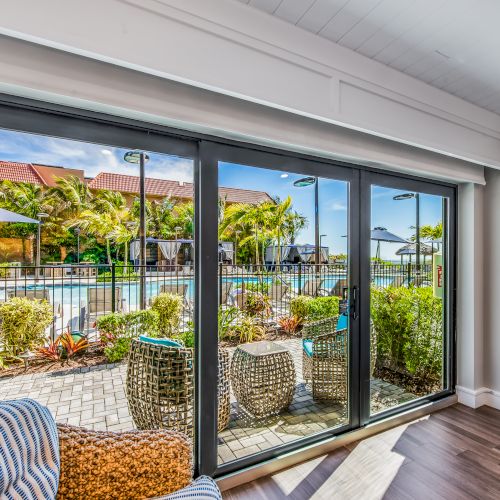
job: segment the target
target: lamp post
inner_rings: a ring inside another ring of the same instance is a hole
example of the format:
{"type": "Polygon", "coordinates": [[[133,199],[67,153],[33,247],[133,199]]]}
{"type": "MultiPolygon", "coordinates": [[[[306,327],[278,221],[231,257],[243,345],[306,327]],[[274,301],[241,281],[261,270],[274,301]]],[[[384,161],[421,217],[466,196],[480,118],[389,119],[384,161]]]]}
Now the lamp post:
{"type": "Polygon", "coordinates": [[[49,216],[47,213],[41,212],[36,214],[39,221],[37,232],[37,236],[36,247],[37,247],[35,267],[35,276],[38,281],[40,278],[40,274],[41,252],[41,228],[43,223],[43,219],[49,216]]]}
{"type": "Polygon", "coordinates": [[[293,182],[294,187],[306,187],[314,184],[315,188],[315,248],[315,264],[320,264],[320,247],[319,224],[319,179],[316,177],[304,177],[293,182]]]}
{"type": "Polygon", "coordinates": [[[81,229],[77,227],[74,230],[75,233],[77,238],[77,264],[81,263],[80,262],[80,235],[81,229]]]}
{"type": "Polygon", "coordinates": [[[140,168],[139,183],[140,215],[139,220],[139,234],[140,250],[139,254],[140,272],[139,278],[140,288],[140,309],[146,309],[146,284],[145,280],[146,276],[146,203],[145,180],[145,163],[149,160],[149,156],[143,152],[137,151],[129,151],[124,156],[124,160],[129,163],[138,164],[140,168]]]}
{"type": "Polygon", "coordinates": [[[238,265],[237,264],[237,259],[238,241],[238,237],[240,233],[241,235],[241,230],[236,230],[235,233],[235,242],[234,257],[233,262],[234,260],[234,266],[238,265]]]}
{"type": "Polygon", "coordinates": [[[397,201],[411,199],[415,199],[416,203],[416,220],[415,224],[416,232],[415,248],[416,260],[416,286],[419,286],[420,272],[420,220],[419,216],[420,208],[420,197],[419,193],[410,192],[394,196],[393,199],[397,201]]]}

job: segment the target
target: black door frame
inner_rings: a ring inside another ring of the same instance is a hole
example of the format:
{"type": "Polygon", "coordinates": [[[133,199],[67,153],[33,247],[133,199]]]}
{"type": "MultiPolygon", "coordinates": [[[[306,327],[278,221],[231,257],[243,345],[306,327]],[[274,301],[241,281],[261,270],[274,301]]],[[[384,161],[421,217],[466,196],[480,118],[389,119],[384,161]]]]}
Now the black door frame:
{"type": "Polygon", "coordinates": [[[217,407],[212,402],[217,399],[217,389],[213,381],[217,376],[217,350],[218,346],[217,317],[218,306],[217,297],[213,292],[218,286],[217,270],[218,254],[217,228],[218,192],[218,162],[225,162],[343,181],[347,182],[349,187],[348,233],[349,263],[349,289],[359,288],[359,199],[357,195],[359,188],[359,170],[318,160],[301,158],[282,152],[265,152],[239,146],[226,145],[209,141],[201,141],[200,146],[200,155],[203,173],[199,188],[204,194],[205,200],[210,200],[211,206],[203,205],[200,223],[206,233],[206,241],[201,240],[203,259],[197,266],[209,265],[211,270],[201,269],[204,278],[201,282],[199,307],[201,318],[205,318],[205,322],[200,322],[200,331],[199,346],[204,355],[204,362],[199,367],[199,380],[200,407],[206,409],[199,423],[199,453],[200,473],[210,475],[221,476],[315,443],[360,426],[359,401],[359,317],[350,316],[349,407],[349,420],[347,424],[306,437],[299,440],[218,466],[217,461],[217,407]]]}
{"type": "Polygon", "coordinates": [[[361,382],[360,413],[361,425],[366,425],[436,400],[454,393],[456,377],[455,352],[455,342],[456,336],[455,325],[456,265],[456,201],[457,189],[452,185],[397,175],[370,171],[361,171],[360,196],[360,220],[361,232],[368,237],[361,238],[360,256],[361,270],[361,290],[360,297],[361,321],[360,378],[361,382]],[[444,289],[445,312],[443,325],[444,335],[443,362],[444,375],[443,380],[444,389],[437,393],[424,396],[373,415],[370,414],[370,375],[369,371],[370,361],[370,271],[371,247],[370,233],[371,227],[371,185],[441,196],[445,201],[445,213],[443,217],[443,250],[443,258],[446,271],[444,289]]]}
{"type": "Polygon", "coordinates": [[[454,392],[455,376],[455,304],[456,185],[397,173],[391,174],[384,171],[338,161],[268,147],[249,144],[181,130],[131,119],[8,95],[0,93],[0,128],[132,149],[139,149],[194,159],[195,211],[195,239],[198,247],[195,253],[195,291],[198,303],[195,308],[196,360],[196,434],[195,445],[196,473],[221,475],[321,441],[329,437],[443,397],[454,392]],[[358,320],[351,320],[350,401],[350,425],[305,438],[284,446],[217,468],[216,386],[213,382],[217,376],[217,295],[213,291],[217,285],[217,232],[218,188],[217,173],[219,160],[337,179],[337,173],[350,182],[349,203],[350,263],[360,262],[350,268],[351,287],[356,286],[360,289],[359,305],[361,312],[358,320]],[[447,300],[447,390],[426,398],[422,398],[369,418],[369,377],[367,360],[369,355],[369,237],[370,226],[369,207],[369,186],[372,181],[380,184],[445,196],[450,200],[448,208],[448,277],[446,282],[447,300]],[[201,363],[201,352],[216,363],[201,363]]]}

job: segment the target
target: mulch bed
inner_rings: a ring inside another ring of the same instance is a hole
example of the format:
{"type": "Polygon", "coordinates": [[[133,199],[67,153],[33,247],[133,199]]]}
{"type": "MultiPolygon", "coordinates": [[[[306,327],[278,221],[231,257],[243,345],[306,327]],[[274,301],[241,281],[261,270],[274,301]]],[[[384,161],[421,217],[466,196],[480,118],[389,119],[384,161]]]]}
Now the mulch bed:
{"type": "Polygon", "coordinates": [[[384,367],[377,367],[374,372],[374,377],[397,386],[405,389],[406,392],[413,394],[417,396],[422,396],[433,393],[438,392],[442,389],[439,382],[435,381],[425,380],[415,377],[409,374],[403,373],[384,367]]]}
{"type": "Polygon", "coordinates": [[[53,362],[42,359],[35,359],[29,362],[26,370],[23,362],[14,364],[3,370],[0,370],[0,379],[23,375],[43,373],[47,373],[66,372],[78,368],[91,367],[108,363],[101,347],[92,346],[83,353],[78,354],[73,358],[62,365],[61,362],[53,362]]]}

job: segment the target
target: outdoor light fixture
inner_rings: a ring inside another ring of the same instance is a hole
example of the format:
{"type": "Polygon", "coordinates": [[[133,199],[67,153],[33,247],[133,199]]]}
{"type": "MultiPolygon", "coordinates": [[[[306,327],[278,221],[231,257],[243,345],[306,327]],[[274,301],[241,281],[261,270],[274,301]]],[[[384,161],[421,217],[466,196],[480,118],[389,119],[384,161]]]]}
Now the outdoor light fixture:
{"type": "MultiPolygon", "coordinates": [[[[320,248],[319,225],[319,178],[310,176],[312,177],[307,177],[301,178],[293,182],[294,187],[306,187],[310,186],[314,184],[315,188],[315,264],[320,264],[320,248]]],[[[318,271],[319,267],[316,269],[318,271]]]]}
{"type": "Polygon", "coordinates": [[[40,251],[41,243],[41,228],[43,221],[43,219],[49,217],[48,213],[41,212],[36,215],[40,222],[39,223],[37,229],[37,239],[36,244],[37,248],[36,257],[35,268],[36,266],[35,272],[36,280],[40,279],[40,272],[41,254],[40,256],[41,250],[40,251]]]}
{"type": "MultiPolygon", "coordinates": [[[[415,250],[416,256],[416,275],[420,278],[420,222],[419,218],[420,206],[420,197],[419,193],[411,192],[407,192],[409,193],[404,193],[394,196],[392,200],[398,201],[412,199],[416,199],[416,221],[415,225],[416,231],[415,250]]],[[[419,279],[416,280],[416,285],[419,286],[419,279]]]]}
{"type": "Polygon", "coordinates": [[[144,161],[146,162],[150,159],[148,155],[142,152],[138,151],[130,151],[124,154],[124,160],[129,163],[136,164],[140,164],[141,158],[141,156],[144,157],[144,161]]]}
{"type": "Polygon", "coordinates": [[[316,183],[317,178],[315,177],[304,177],[293,182],[294,187],[304,187],[312,185],[316,183]]]}
{"type": "Polygon", "coordinates": [[[139,273],[140,295],[140,309],[146,309],[146,285],[145,281],[146,275],[146,202],[145,179],[145,162],[149,160],[149,156],[143,152],[135,150],[125,153],[124,158],[125,161],[132,164],[139,164],[140,168],[139,183],[140,207],[139,230],[139,242],[140,244],[139,261],[140,275],[139,273]]]}

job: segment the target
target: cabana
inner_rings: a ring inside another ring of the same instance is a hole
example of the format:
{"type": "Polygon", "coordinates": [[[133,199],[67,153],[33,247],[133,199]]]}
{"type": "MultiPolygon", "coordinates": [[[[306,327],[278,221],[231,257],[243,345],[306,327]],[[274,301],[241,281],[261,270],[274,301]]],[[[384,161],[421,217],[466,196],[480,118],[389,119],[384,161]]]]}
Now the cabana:
{"type": "MultiPolygon", "coordinates": [[[[315,245],[309,244],[300,245],[298,244],[290,244],[288,245],[281,245],[281,264],[314,263],[315,253],[315,245]]],[[[278,261],[278,245],[271,245],[266,248],[265,255],[265,265],[275,265],[278,261]]],[[[329,248],[323,245],[320,249],[320,259],[323,264],[328,263],[329,248]]]]}
{"type": "MultiPolygon", "coordinates": [[[[174,270],[176,266],[192,266],[194,258],[194,240],[190,239],[182,239],[170,240],[148,237],[146,240],[146,264],[151,271],[170,271],[174,270]]],[[[234,254],[233,242],[219,242],[219,261],[226,263],[232,263],[234,254]]],[[[130,259],[135,266],[139,265],[140,244],[139,239],[133,239],[130,244],[130,259]]]]}

